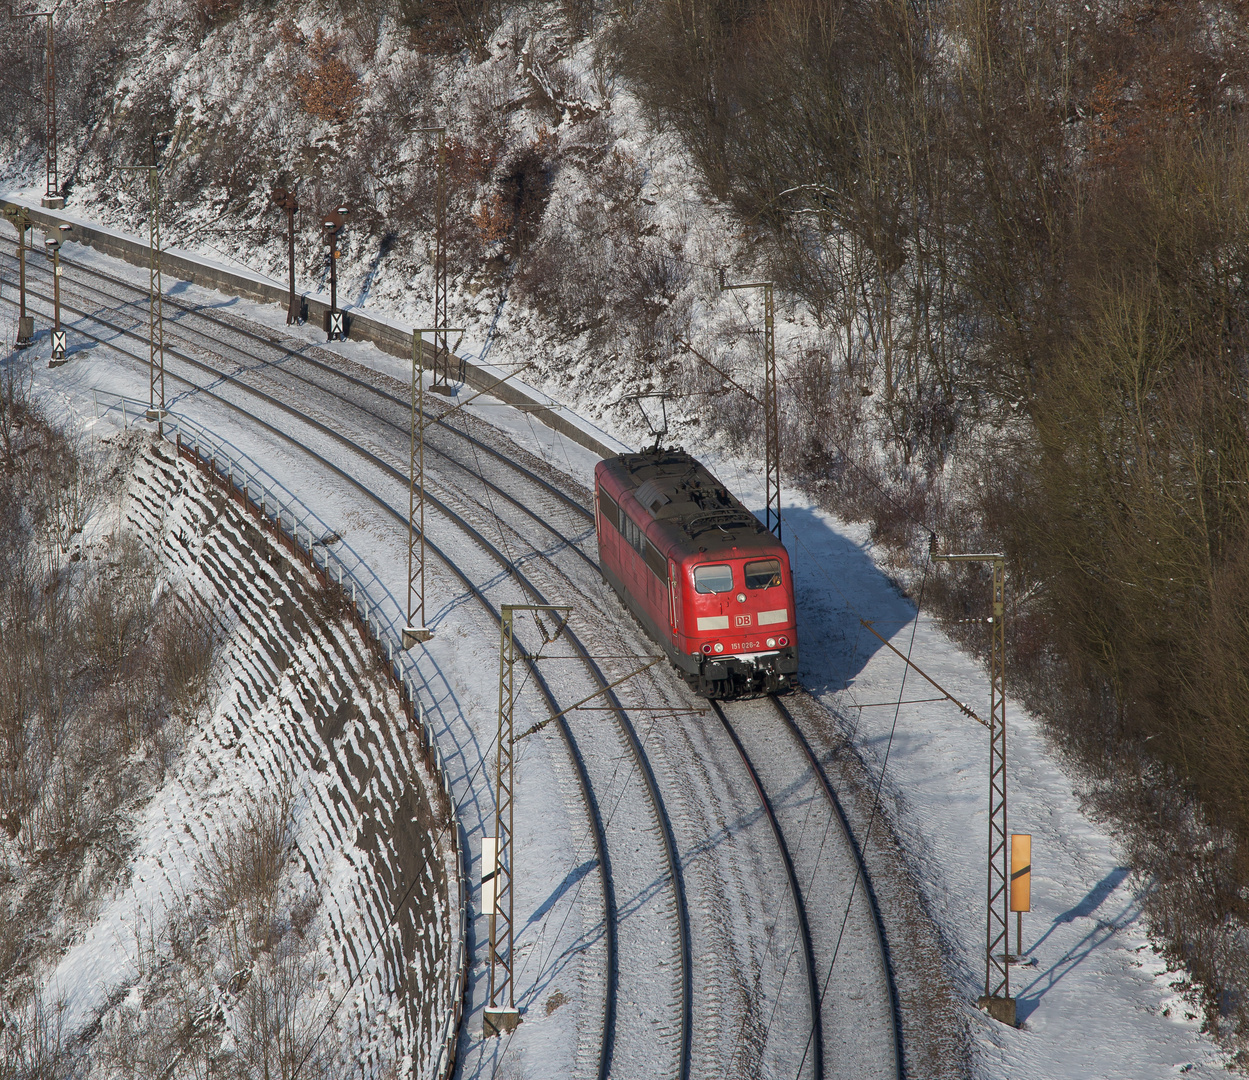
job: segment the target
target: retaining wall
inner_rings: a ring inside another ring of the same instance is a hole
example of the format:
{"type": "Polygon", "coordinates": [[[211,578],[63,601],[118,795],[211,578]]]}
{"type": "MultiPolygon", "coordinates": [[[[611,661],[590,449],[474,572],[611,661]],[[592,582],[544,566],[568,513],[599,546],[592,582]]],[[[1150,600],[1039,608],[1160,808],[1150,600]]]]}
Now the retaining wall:
{"type": "MultiPolygon", "coordinates": [[[[466,385],[525,411],[549,427],[603,457],[615,456],[631,449],[597,429],[556,402],[514,381],[498,384],[503,372],[456,358],[466,385]]],[[[256,274],[242,272],[195,257],[192,253],[171,249],[161,252],[161,272],[198,286],[260,302],[287,305],[290,287],[256,274]]],[[[56,214],[20,197],[4,196],[4,205],[25,207],[33,223],[49,231],[66,222],[74,226],[72,240],[134,265],[148,267],[150,258],[149,245],[119,232],[75,217],[56,214]]],[[[371,341],[383,352],[406,359],[412,357],[412,331],[402,326],[346,307],[350,340],[371,341]]],[[[310,323],[321,325],[328,305],[322,296],[301,292],[310,323]]],[[[432,367],[433,347],[429,342],[422,342],[422,365],[432,367]]]]}

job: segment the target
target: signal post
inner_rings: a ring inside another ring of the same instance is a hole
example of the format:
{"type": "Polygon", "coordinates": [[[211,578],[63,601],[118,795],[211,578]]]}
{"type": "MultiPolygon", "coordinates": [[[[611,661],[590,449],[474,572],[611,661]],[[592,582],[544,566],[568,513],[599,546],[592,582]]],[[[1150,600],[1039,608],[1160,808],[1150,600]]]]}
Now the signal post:
{"type": "Polygon", "coordinates": [[[337,278],[336,267],[341,254],[338,248],[338,236],[351,209],[346,205],[341,205],[326,216],[322,223],[328,246],[328,261],[331,295],[330,309],[325,312],[324,327],[328,341],[344,340],[346,336],[346,326],[344,314],[337,307],[337,278]]]}
{"type": "Polygon", "coordinates": [[[19,267],[19,315],[15,348],[22,349],[29,347],[33,340],[33,317],[26,314],[26,234],[32,224],[29,213],[25,207],[6,204],[3,212],[18,231],[17,252],[19,267]]]}
{"type": "Polygon", "coordinates": [[[1032,869],[1031,846],[1031,834],[1011,834],[1010,909],[1017,915],[1017,946],[1014,962],[1021,965],[1035,963],[1035,958],[1025,962],[1022,947],[1022,913],[1031,910],[1031,873],[1032,869]]]}
{"type": "Polygon", "coordinates": [[[59,258],[59,252],[62,240],[73,227],[68,224],[61,224],[58,228],[61,235],[50,235],[45,240],[46,250],[53,263],[54,305],[54,320],[51,335],[51,356],[48,367],[58,366],[66,361],[67,341],[66,332],[61,328],[60,315],[60,280],[62,269],[59,258]]]}
{"type": "Polygon", "coordinates": [[[295,192],[278,186],[271,192],[271,201],[273,205],[285,211],[288,221],[289,290],[289,299],[286,323],[290,325],[300,318],[303,306],[297,303],[295,273],[295,246],[294,215],[300,209],[295,192]]]}

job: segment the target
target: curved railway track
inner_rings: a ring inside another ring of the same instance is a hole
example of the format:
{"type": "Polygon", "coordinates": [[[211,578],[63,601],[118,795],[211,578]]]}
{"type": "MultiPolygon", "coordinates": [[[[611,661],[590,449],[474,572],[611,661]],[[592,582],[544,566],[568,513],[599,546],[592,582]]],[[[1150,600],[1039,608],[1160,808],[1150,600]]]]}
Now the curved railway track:
{"type": "Polygon", "coordinates": [[[812,945],[811,930],[803,891],[799,883],[789,844],[777,816],[773,801],[721,702],[713,702],[712,707],[738,753],[756,791],[783,861],[787,880],[787,890],[797,924],[797,936],[806,973],[806,987],[810,1034],[796,1073],[801,1075],[810,1057],[813,1076],[818,1079],[824,1077],[824,1043],[822,1010],[820,1004],[819,977],[812,945]]]}
{"type": "MultiPolygon", "coordinates": [[[[715,710],[756,792],[780,856],[795,931],[793,944],[771,950],[785,984],[793,955],[800,955],[808,1022],[801,1045],[796,1075],[901,1076],[897,999],[884,947],[883,932],[856,844],[814,753],[782,702],[773,710],[759,703],[739,703],[715,710]],[[854,996],[836,993],[844,971],[863,965],[863,947],[845,947],[846,932],[876,954],[875,996],[885,1005],[866,1021],[874,1043],[886,1050],[870,1061],[840,1053],[854,996]],[[773,755],[755,714],[766,710],[780,725],[800,752],[773,755]],[[831,921],[830,875],[850,888],[843,916],[831,921]],[[800,813],[794,809],[794,791],[819,791],[818,800],[807,794],[800,813]],[[824,854],[831,833],[840,870],[830,871],[835,856],[824,854]],[[819,829],[821,839],[812,858],[808,831],[819,829]],[[826,1032],[832,1032],[838,1049],[826,1055],[826,1032]],[[814,904],[819,919],[808,914],[814,894],[825,897],[814,904]],[[830,922],[841,926],[835,941],[830,941],[830,922]],[[816,800],[823,809],[812,817],[816,800]]],[[[410,401],[302,349],[295,350],[272,338],[176,301],[177,318],[166,321],[166,332],[184,343],[166,355],[238,389],[348,447],[375,470],[406,485],[406,475],[378,454],[246,380],[272,381],[278,372],[338,401],[406,440],[410,401]],[[191,355],[189,350],[228,353],[242,361],[229,373],[191,355]],[[187,323],[194,318],[250,342],[255,352],[187,323]]],[[[465,430],[442,425],[461,449],[471,447],[473,466],[446,445],[433,447],[442,468],[462,471],[554,540],[556,548],[538,553],[552,566],[556,552],[574,552],[578,563],[598,569],[596,561],[580,547],[591,512],[553,484],[465,430]],[[561,507],[559,516],[535,511],[500,478],[487,479],[480,454],[514,478],[519,476],[561,507]],[[570,515],[578,521],[583,535],[571,536],[551,519],[570,515]]],[[[652,812],[659,823],[677,916],[681,970],[679,1055],[673,1075],[690,1075],[692,1042],[690,928],[675,837],[650,761],[619,697],[609,691],[610,707],[636,768],[645,781],[652,812]]],[[[598,1075],[627,1064],[616,1045],[617,934],[614,869],[605,829],[579,743],[562,717],[560,731],[579,775],[594,828],[603,885],[608,971],[598,1075]]],[[[366,485],[314,449],[215,391],[166,367],[167,375],[243,414],[320,462],[406,526],[407,517],[366,485]]],[[[483,521],[474,524],[467,515],[427,492],[427,498],[538,603],[547,602],[542,590],[509,555],[483,536],[483,521]]],[[[140,298],[116,296],[101,285],[73,282],[122,308],[139,308],[146,318],[146,291],[124,280],[66,261],[74,271],[140,298]]],[[[435,546],[435,555],[497,622],[498,609],[456,564],[435,546]]],[[[146,335],[96,313],[63,304],[64,308],[117,334],[146,342],[146,335]]],[[[676,708],[689,708],[690,697],[678,685],[663,692],[676,708]]],[[[556,696],[534,667],[534,676],[549,710],[557,712],[556,696]]],[[[578,641],[587,672],[604,687],[608,680],[578,641]]],[[[599,598],[593,605],[608,616],[612,605],[599,598]]],[[[508,523],[518,543],[526,542],[522,530],[508,523]]],[[[118,350],[117,343],[74,330],[118,350]]],[[[490,515],[502,538],[504,527],[491,508],[490,515]]],[[[428,422],[437,423],[441,409],[427,412],[428,422]]],[[[129,354],[144,365],[148,358],[129,354]]]]}
{"type": "MultiPolygon", "coordinates": [[[[370,487],[311,446],[214,390],[170,369],[173,360],[221,380],[339,443],[391,480],[406,486],[408,474],[319,420],[230,373],[224,372],[168,343],[172,335],[166,330],[166,378],[183,384],[268,430],[340,477],[406,528],[408,515],[387,502],[370,487]]],[[[672,890],[677,939],[678,999],[678,1048],[673,1075],[686,1079],[690,1074],[691,1002],[688,918],[675,840],[660,798],[654,774],[630,720],[614,691],[604,693],[611,706],[626,749],[645,785],[662,843],[662,858],[672,890]]],[[[593,819],[596,853],[603,881],[607,951],[607,984],[597,1074],[605,1078],[621,1055],[616,1043],[619,960],[617,941],[619,927],[611,857],[594,787],[587,774],[585,758],[565,719],[557,721],[574,763],[587,808],[593,819]]],[[[528,578],[516,560],[503,552],[463,515],[427,490],[426,499],[449,521],[454,523],[507,575],[513,576],[524,592],[520,600],[548,603],[540,588],[528,578]]],[[[442,548],[427,538],[432,553],[486,610],[497,627],[501,617],[498,608],[442,548]]],[[[63,300],[62,310],[88,320],[120,336],[146,343],[146,336],[116,321],[63,300]]],[[[569,635],[597,690],[603,690],[610,682],[575,635],[569,635]]],[[[535,665],[530,672],[551,714],[561,709],[548,682],[535,665]]],[[[494,485],[494,491],[550,532],[550,526],[522,501],[494,485]]],[[[545,490],[552,485],[494,450],[491,455],[545,490]]],[[[118,344],[75,327],[75,333],[120,352],[145,365],[148,358],[119,348],[118,344]]],[[[569,540],[555,532],[562,544],[575,551],[593,568],[597,565],[569,540]]],[[[28,297],[50,304],[51,298],[28,288],[28,297]]],[[[247,355],[246,359],[264,364],[263,358],[247,355]]],[[[133,288],[119,279],[112,279],[116,285],[133,288]]],[[[324,372],[334,370],[327,364],[318,365],[324,372]]],[[[447,429],[469,440],[467,433],[447,429]]],[[[281,350],[290,357],[299,355],[290,350],[281,350]]],[[[236,346],[227,346],[236,353],[244,353],[236,346]]],[[[649,958],[639,955],[637,959],[645,964],[649,958]]],[[[652,975],[648,964],[644,975],[652,975]]]]}
{"type": "MultiPolygon", "coordinates": [[[[352,374],[339,364],[330,363],[314,355],[312,344],[294,350],[277,338],[271,337],[214,313],[166,296],[162,304],[178,314],[164,323],[166,336],[173,342],[182,337],[197,350],[220,350],[240,357],[244,365],[255,365],[254,371],[280,367],[283,374],[357,408],[405,438],[409,435],[410,398],[406,394],[392,393],[373,382],[352,374]],[[364,394],[397,411],[401,419],[384,416],[326,383],[337,380],[357,394],[364,394]],[[183,319],[196,319],[247,341],[272,355],[267,356],[238,347],[237,343],[208,332],[183,319]],[[320,380],[296,369],[302,365],[320,380]]],[[[438,425],[477,452],[523,477],[584,521],[593,522],[592,512],[555,485],[466,430],[451,428],[442,421],[447,409],[426,409],[424,415],[427,426],[427,452],[467,470],[468,466],[431,440],[437,434],[431,425],[438,425]]],[[[136,340],[147,341],[141,327],[147,312],[147,293],[125,280],[64,258],[61,266],[81,276],[76,283],[136,314],[134,326],[122,328],[80,308],[62,305],[75,313],[99,322],[136,340]],[[124,297],[81,279],[86,277],[133,295],[124,297]]],[[[538,524],[545,525],[545,520],[526,503],[479,474],[475,477],[538,524]]],[[[28,275],[51,277],[46,268],[38,265],[28,268],[28,275]]],[[[575,544],[571,548],[592,565],[598,565],[575,544]]],[[[191,359],[176,350],[166,350],[179,359],[191,359]]],[[[33,293],[36,298],[49,302],[45,294],[33,293]]],[[[374,379],[393,380],[370,372],[374,379]]]]}
{"type": "Polygon", "coordinates": [[[794,856],[789,868],[790,899],[800,911],[801,945],[807,967],[812,1023],[805,1055],[820,1063],[815,1075],[871,1077],[900,1077],[903,1069],[898,998],[888,957],[882,922],[862,855],[839,801],[816,754],[791,712],[789,702],[811,709],[815,703],[800,693],[789,699],[775,698],[729,703],[716,711],[749,770],[783,849],[794,856]],[[852,1032],[873,1031],[867,1043],[881,1052],[871,1059],[845,1052],[856,1044],[852,1032]],[[853,992],[875,981],[875,994],[865,995],[853,992]],[[778,753],[778,741],[798,752],[778,753]]]}

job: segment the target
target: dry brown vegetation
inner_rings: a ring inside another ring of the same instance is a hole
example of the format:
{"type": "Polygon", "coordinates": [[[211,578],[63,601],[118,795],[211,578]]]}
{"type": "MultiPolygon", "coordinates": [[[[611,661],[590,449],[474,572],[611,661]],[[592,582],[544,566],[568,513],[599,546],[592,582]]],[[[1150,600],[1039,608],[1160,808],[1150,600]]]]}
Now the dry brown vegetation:
{"type": "Polygon", "coordinates": [[[253,797],[198,863],[196,894],[203,898],[172,909],[160,932],[141,941],[139,963],[145,986],[140,1009],[122,1008],[107,1017],[92,1061],[101,1076],[146,1080],[170,1075],[172,1062],[180,1076],[260,1077],[289,1080],[300,1074],[333,1079],[347,1074],[334,1038],[322,1038],[334,1002],[324,990],[317,895],[296,888],[293,799],[288,786],[269,797],[253,797]],[[231,1003],[230,1037],[225,1039],[226,1020],[220,1003],[223,993],[231,1003]]]}
{"type": "Polygon", "coordinates": [[[338,41],[318,27],[311,40],[306,41],[296,33],[292,40],[295,45],[306,48],[306,61],[303,57],[293,76],[301,106],[309,115],[322,120],[340,122],[351,117],[361,92],[360,79],[340,54],[338,41]]]}
{"type": "Polygon", "coordinates": [[[74,1064],[66,1043],[58,1009],[36,995],[22,1009],[9,1012],[5,1015],[6,1024],[0,1031],[0,1080],[59,1080],[73,1074],[74,1064]]]}
{"type": "MultiPolygon", "coordinates": [[[[1065,744],[1085,762],[1101,804],[1126,825],[1142,871],[1156,878],[1149,913],[1205,990],[1211,1024],[1221,1036],[1249,1037],[1249,970],[1243,958],[1249,879],[1249,406],[1249,158],[1240,106],[1249,90],[1244,12],[1240,4],[1052,3],[855,4],[836,0],[784,0],[766,5],[735,0],[651,0],[623,32],[621,52],[657,115],[678,126],[699,161],[707,184],[752,223],[777,277],[818,315],[821,347],[789,361],[790,470],[822,487],[840,508],[872,517],[875,536],[921,559],[927,525],[953,545],[1003,544],[1011,557],[1016,671],[1065,744]],[[881,437],[893,451],[883,459],[865,450],[881,437]],[[959,466],[953,482],[941,478],[950,455],[959,466]]],[[[945,577],[939,591],[950,615],[982,615],[984,584],[971,574],[945,577]]]]}
{"type": "Polygon", "coordinates": [[[454,52],[467,47],[479,60],[484,54],[486,43],[498,24],[503,12],[503,6],[495,0],[399,0],[399,12],[402,22],[410,29],[415,43],[420,47],[431,52],[454,52]]]}
{"type": "Polygon", "coordinates": [[[204,699],[216,640],[208,614],[179,604],[174,596],[154,597],[155,572],[149,555],[135,543],[117,534],[88,546],[80,533],[110,479],[101,474],[99,450],[50,425],[30,396],[28,374],[12,363],[0,373],[0,683],[0,945],[0,980],[5,1000],[0,1046],[0,1077],[68,1076],[69,1065],[55,1007],[31,995],[39,965],[123,875],[132,840],[125,822],[137,799],[158,784],[181,743],[184,722],[193,718],[204,699]]]}

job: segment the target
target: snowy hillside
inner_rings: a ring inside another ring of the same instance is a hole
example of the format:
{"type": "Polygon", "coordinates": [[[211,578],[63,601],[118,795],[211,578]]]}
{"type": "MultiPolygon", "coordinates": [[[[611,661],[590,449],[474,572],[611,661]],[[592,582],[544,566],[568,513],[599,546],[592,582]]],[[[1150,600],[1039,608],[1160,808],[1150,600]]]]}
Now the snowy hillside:
{"type": "MultiPolygon", "coordinates": [[[[191,1076],[198,1069],[292,1070],[302,1060],[328,1076],[359,1060],[377,1072],[433,1077],[452,1001],[457,860],[438,799],[395,693],[373,670],[367,645],[303,569],[275,552],[199,471],[158,443],[139,453],[124,498],[87,523],[82,558],[100,558],[106,531],[120,528],[158,560],[154,588],[189,610],[212,611],[218,644],[202,712],[185,730],[184,742],[168,746],[165,779],[132,806],[126,828],[134,840],[124,872],[62,916],[64,944],[33,969],[34,1001],[13,1016],[7,1033],[18,1067],[48,1068],[31,1033],[53,1023],[63,1069],[116,1077],[166,1061],[191,1076]]],[[[24,884],[22,847],[10,842],[5,852],[11,887],[24,884]]],[[[118,442],[108,424],[92,433],[118,442]]]]}
{"type": "MultiPolygon", "coordinates": [[[[147,238],[147,186],[121,167],[160,162],[162,242],[286,282],[286,216],[270,199],[275,186],[296,191],[295,272],[300,293],[329,294],[325,214],[346,205],[337,278],[339,305],[413,328],[433,325],[437,190],[446,183],[447,319],[459,355],[508,369],[629,446],[650,442],[666,409],[666,439],[704,458],[754,507],[762,506],[764,290],[724,285],[774,281],[786,530],[802,591],[804,683],[828,710],[827,751],[841,759],[866,828],[880,784],[888,849],[912,877],[921,899],[898,904],[939,937],[945,964],[933,990],[947,1035],[979,1075],[1134,1077],[1245,1066],[1249,1023],[1249,801],[1244,794],[1249,588],[1245,250],[1249,250],[1249,161],[1239,107],[1249,86],[1249,25],[1238,8],[1130,3],[929,6],[645,0],[612,6],[436,0],[132,0],[57,9],[60,188],[68,215],[147,238]],[[1023,926],[1036,963],[1013,972],[1023,1028],[1004,1031],[969,1006],[982,988],[984,735],[928,696],[859,623],[865,618],[963,700],[984,700],[986,585],[975,569],[934,569],[926,560],[932,535],[943,549],[1007,552],[1011,830],[1033,833],[1036,907],[1023,926]]],[[[7,20],[0,44],[0,186],[36,202],[44,187],[42,21],[7,20]]],[[[81,422],[94,389],[146,398],[147,375],[102,343],[76,368],[35,371],[40,399],[81,422]]],[[[398,960],[358,999],[356,957],[324,975],[356,1004],[348,1040],[382,1066],[398,960]]],[[[256,677],[252,704],[292,741],[257,753],[308,755],[317,723],[286,708],[286,650],[256,677]]],[[[477,413],[585,485],[588,459],[579,447],[492,403],[477,413]]],[[[271,306],[231,304],[231,312],[309,345],[325,336],[271,306]]],[[[268,461],[275,446],[201,402],[196,418],[268,461]]],[[[350,341],[331,349],[402,384],[407,363],[350,341]]],[[[370,511],[318,478],[316,512],[356,524],[370,511]]],[[[138,1000],[117,1001],[92,990],[134,1039],[138,1000]]],[[[475,669],[455,674],[473,701],[490,702],[488,680],[475,669]]],[[[567,1062],[575,1040],[562,1028],[538,1066],[567,1062]]],[[[222,297],[167,281],[188,302],[219,306],[222,297]]],[[[205,802],[220,780],[196,772],[184,780],[205,802]]],[[[372,782],[343,774],[344,800],[364,799],[372,782]]],[[[292,873],[280,894],[289,923],[302,879],[292,873]]],[[[380,563],[398,558],[398,540],[371,536],[380,563]]],[[[340,867],[327,857],[315,879],[330,892],[340,867]]],[[[0,325],[9,324],[12,271],[6,264],[0,325]]],[[[268,596],[251,617],[282,623],[268,596]]],[[[170,830],[180,811],[165,807],[151,828],[170,830]]],[[[432,1031],[424,1014],[403,1019],[404,1031],[432,1031]]],[[[283,456],[293,484],[307,466],[283,456]]]]}

